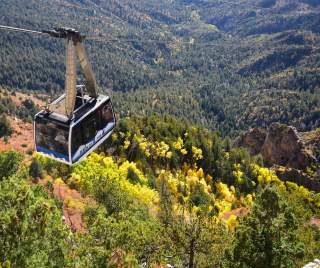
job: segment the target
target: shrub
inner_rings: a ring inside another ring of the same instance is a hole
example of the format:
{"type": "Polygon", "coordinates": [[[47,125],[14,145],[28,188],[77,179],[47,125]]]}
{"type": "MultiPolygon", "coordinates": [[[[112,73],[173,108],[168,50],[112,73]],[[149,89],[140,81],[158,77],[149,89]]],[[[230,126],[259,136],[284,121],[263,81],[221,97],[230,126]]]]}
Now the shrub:
{"type": "Polygon", "coordinates": [[[41,164],[38,159],[34,158],[33,159],[29,169],[29,175],[36,179],[38,178],[42,178],[43,174],[43,168],[41,164]]]}
{"type": "Polygon", "coordinates": [[[6,116],[4,115],[3,114],[0,118],[0,138],[8,136],[11,136],[13,132],[13,130],[10,125],[10,123],[6,116]]]}
{"type": "Polygon", "coordinates": [[[1,180],[1,179],[9,177],[15,173],[18,169],[20,165],[22,160],[23,160],[23,156],[21,154],[14,151],[7,151],[9,152],[0,153],[0,182],[1,180]]]}

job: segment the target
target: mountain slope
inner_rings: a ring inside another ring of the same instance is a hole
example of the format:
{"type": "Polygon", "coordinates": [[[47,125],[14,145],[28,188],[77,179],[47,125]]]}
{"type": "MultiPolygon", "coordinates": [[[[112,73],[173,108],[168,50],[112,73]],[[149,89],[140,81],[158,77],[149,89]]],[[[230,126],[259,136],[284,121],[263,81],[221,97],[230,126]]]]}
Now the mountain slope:
{"type": "MultiPolygon", "coordinates": [[[[224,134],[232,135],[251,126],[267,125],[275,121],[291,124],[304,131],[320,125],[318,108],[320,104],[319,87],[320,82],[318,72],[320,67],[319,26],[319,6],[316,1],[265,0],[261,1],[214,1],[210,0],[176,1],[126,1],[122,0],[104,1],[79,1],[55,0],[51,2],[49,7],[46,1],[5,1],[0,3],[1,24],[11,25],[37,29],[50,28],[54,26],[68,26],[75,27],[86,34],[105,37],[128,38],[138,40],[166,40],[167,44],[132,42],[127,43],[119,41],[114,43],[86,42],[98,81],[104,91],[113,90],[117,111],[122,115],[141,113],[150,114],[154,112],[169,113],[219,130],[224,134]]],[[[64,49],[62,40],[47,39],[19,34],[1,32],[0,39],[1,50],[0,55],[0,84],[12,88],[25,88],[38,91],[55,93],[63,88],[64,72],[64,49]]]]}

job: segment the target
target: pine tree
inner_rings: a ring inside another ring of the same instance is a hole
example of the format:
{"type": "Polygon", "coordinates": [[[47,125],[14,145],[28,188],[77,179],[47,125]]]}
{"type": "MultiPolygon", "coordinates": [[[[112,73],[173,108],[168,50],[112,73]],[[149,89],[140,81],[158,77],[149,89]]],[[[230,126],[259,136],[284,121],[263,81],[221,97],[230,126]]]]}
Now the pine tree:
{"type": "Polygon", "coordinates": [[[236,240],[234,250],[234,255],[229,267],[243,267],[270,268],[275,267],[296,267],[296,262],[304,256],[304,248],[302,243],[299,243],[298,222],[293,210],[282,198],[276,189],[272,186],[268,186],[263,189],[258,197],[250,215],[242,220],[236,232],[236,240]]]}

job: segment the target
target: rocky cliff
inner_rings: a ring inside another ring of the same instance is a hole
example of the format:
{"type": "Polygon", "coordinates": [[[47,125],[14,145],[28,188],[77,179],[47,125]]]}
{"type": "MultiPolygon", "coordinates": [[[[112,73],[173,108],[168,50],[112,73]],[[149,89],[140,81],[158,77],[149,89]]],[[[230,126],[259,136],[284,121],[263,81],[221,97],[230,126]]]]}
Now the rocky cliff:
{"type": "Polygon", "coordinates": [[[300,170],[304,170],[317,161],[311,150],[307,148],[301,136],[294,127],[289,126],[277,123],[272,123],[268,130],[256,128],[250,130],[239,137],[235,144],[238,147],[246,147],[252,155],[261,154],[264,160],[266,165],[270,166],[275,165],[279,165],[300,170]]]}
{"type": "Polygon", "coordinates": [[[267,130],[256,128],[250,130],[239,137],[235,142],[235,147],[244,147],[253,155],[261,154],[267,166],[273,166],[276,173],[282,181],[293,181],[319,193],[320,189],[320,168],[317,172],[316,167],[319,162],[320,142],[320,130],[307,133],[298,133],[296,129],[293,127],[273,122],[267,130]]]}
{"type": "Polygon", "coordinates": [[[304,141],[305,145],[308,150],[312,151],[318,162],[320,162],[320,128],[314,130],[313,131],[301,133],[302,138],[304,141]]]}

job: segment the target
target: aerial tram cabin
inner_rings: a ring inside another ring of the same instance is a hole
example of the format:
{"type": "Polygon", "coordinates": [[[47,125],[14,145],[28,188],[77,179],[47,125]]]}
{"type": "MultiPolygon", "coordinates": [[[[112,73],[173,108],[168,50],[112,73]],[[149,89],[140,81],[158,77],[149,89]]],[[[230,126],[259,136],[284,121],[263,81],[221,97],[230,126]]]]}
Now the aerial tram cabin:
{"type": "Polygon", "coordinates": [[[85,37],[75,30],[68,28],[56,28],[52,31],[43,31],[54,37],[63,38],[67,40],[65,93],[51,103],[43,110],[36,114],[34,120],[34,138],[36,151],[58,161],[71,165],[81,160],[100,145],[111,135],[116,124],[115,116],[110,97],[98,93],[97,90],[96,80],[82,42],[85,37]],[[81,86],[76,86],[76,68],[75,57],[77,53],[81,68],[85,78],[85,85],[81,86]]]}
{"type": "MultiPolygon", "coordinates": [[[[105,141],[111,134],[115,126],[115,116],[113,110],[111,101],[108,96],[100,95],[96,98],[91,98],[87,95],[82,96],[79,94],[76,100],[74,115],[71,119],[56,112],[49,112],[45,110],[41,111],[35,116],[34,123],[35,147],[36,151],[56,160],[62,162],[66,163],[71,165],[81,160],[105,141]]],[[[63,103],[64,95],[54,101],[54,104],[63,103]]]]}

